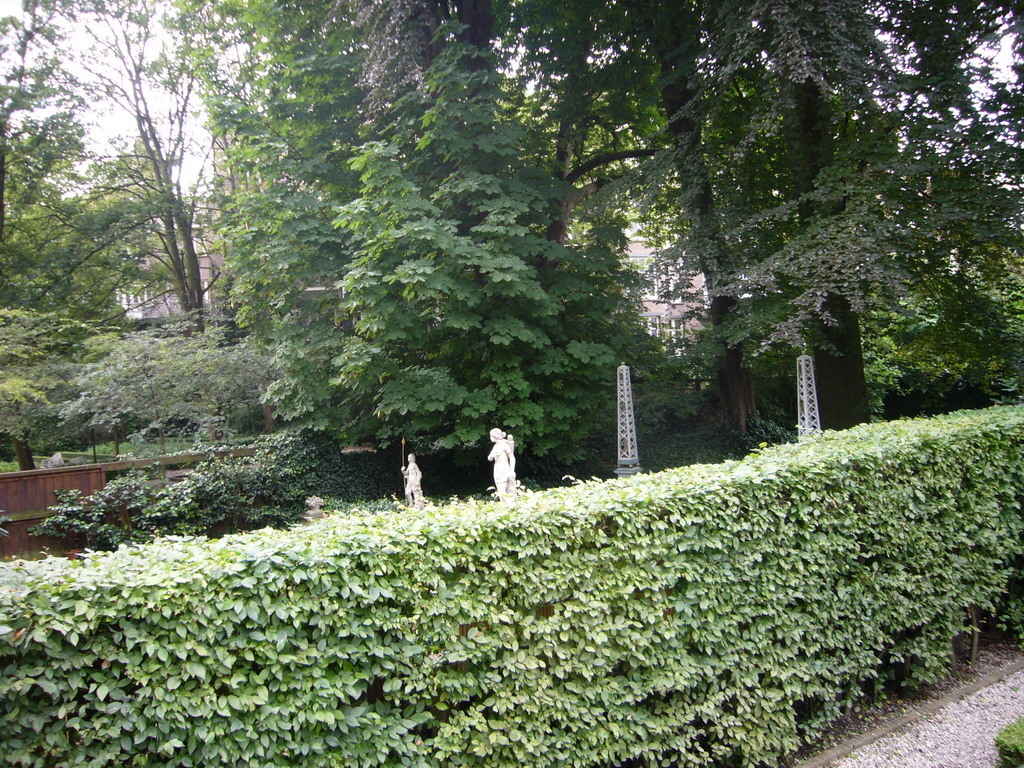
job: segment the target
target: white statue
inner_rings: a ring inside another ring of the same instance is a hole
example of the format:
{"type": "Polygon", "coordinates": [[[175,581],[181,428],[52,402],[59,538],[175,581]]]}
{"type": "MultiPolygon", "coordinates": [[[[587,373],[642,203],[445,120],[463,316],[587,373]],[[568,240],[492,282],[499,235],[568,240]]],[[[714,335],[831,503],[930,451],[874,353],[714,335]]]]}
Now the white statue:
{"type": "Polygon", "coordinates": [[[305,499],[305,503],[307,507],[306,511],[299,517],[303,524],[308,525],[318,520],[322,519],[326,516],[323,512],[321,508],[325,500],[317,496],[313,496],[305,499]]]}
{"type": "Polygon", "coordinates": [[[51,468],[58,468],[66,465],[61,452],[56,452],[51,458],[40,461],[40,468],[48,469],[51,468]]]}
{"type": "Polygon", "coordinates": [[[517,497],[517,484],[515,472],[514,440],[511,434],[506,435],[501,429],[495,428],[490,431],[490,437],[494,445],[487,459],[494,462],[494,486],[499,497],[503,502],[510,503],[517,497]]]}
{"type": "Polygon", "coordinates": [[[422,477],[422,473],[416,462],[416,457],[413,452],[408,455],[408,465],[402,468],[402,473],[405,480],[405,496],[407,506],[414,507],[420,510],[424,504],[421,485],[422,477]]]}

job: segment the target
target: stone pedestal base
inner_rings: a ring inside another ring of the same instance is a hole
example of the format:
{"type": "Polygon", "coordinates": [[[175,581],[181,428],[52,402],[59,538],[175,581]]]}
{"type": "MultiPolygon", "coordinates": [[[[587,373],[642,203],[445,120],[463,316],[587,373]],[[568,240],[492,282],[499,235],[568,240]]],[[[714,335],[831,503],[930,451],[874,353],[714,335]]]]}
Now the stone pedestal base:
{"type": "Polygon", "coordinates": [[[643,471],[639,465],[633,465],[631,466],[622,466],[618,467],[614,470],[617,475],[622,476],[628,476],[637,474],[643,471]]]}

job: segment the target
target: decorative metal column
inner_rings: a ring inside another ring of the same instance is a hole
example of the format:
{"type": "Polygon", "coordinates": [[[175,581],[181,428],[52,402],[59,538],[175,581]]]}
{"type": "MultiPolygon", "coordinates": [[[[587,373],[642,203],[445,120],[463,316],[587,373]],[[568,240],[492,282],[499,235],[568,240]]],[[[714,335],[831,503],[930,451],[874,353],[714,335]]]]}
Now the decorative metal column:
{"type": "Polygon", "coordinates": [[[821,434],[821,429],[815,380],[813,358],[807,354],[797,357],[798,430],[798,438],[821,434]]]}
{"type": "Polygon", "coordinates": [[[618,466],[615,471],[617,475],[632,475],[640,472],[633,403],[631,385],[630,368],[624,364],[617,368],[617,378],[618,466]]]}

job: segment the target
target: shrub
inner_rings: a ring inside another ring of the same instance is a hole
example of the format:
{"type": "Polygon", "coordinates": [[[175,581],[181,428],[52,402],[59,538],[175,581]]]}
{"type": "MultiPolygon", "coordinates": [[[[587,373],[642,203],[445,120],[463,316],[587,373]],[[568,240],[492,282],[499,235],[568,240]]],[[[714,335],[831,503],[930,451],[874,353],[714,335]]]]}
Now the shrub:
{"type": "Polygon", "coordinates": [[[218,535],[267,527],[283,527],[294,523],[304,507],[301,499],[289,496],[279,481],[272,466],[242,458],[212,458],[201,464],[180,481],[162,488],[154,504],[146,509],[145,523],[154,533],[188,535],[218,535]]]}
{"type": "Polygon", "coordinates": [[[1020,768],[1024,763],[1024,717],[1000,730],[996,737],[995,742],[1000,758],[999,768],[1020,768]]]}
{"type": "Polygon", "coordinates": [[[85,498],[79,491],[56,491],[60,503],[50,508],[54,515],[32,529],[33,534],[79,538],[91,550],[113,550],[122,544],[147,542],[160,535],[219,535],[268,527],[283,528],[296,522],[304,507],[303,500],[312,495],[323,495],[343,504],[383,495],[386,487],[393,493],[399,473],[392,467],[385,471],[381,455],[374,453],[342,453],[338,444],[309,432],[289,431],[255,441],[256,454],[251,457],[210,457],[179,482],[160,487],[151,475],[138,470],[112,480],[106,487],[85,498]]]}
{"type": "Polygon", "coordinates": [[[32,529],[33,534],[76,538],[92,550],[112,550],[123,544],[147,542],[160,535],[218,535],[267,527],[283,527],[295,522],[303,507],[302,502],[280,498],[276,484],[264,467],[251,465],[237,459],[209,459],[179,483],[160,485],[147,472],[133,471],[112,480],[102,489],[86,497],[77,490],[57,490],[58,504],[50,507],[51,516],[32,529]]]}
{"type": "Polygon", "coordinates": [[[116,549],[120,544],[150,540],[155,533],[146,527],[141,519],[144,511],[156,501],[157,493],[143,472],[133,472],[113,480],[103,488],[86,497],[80,490],[54,490],[59,502],[48,509],[54,514],[30,530],[33,534],[76,538],[92,549],[101,550],[116,549]]]}
{"type": "Polygon", "coordinates": [[[263,531],[211,541],[169,540],[77,561],[28,562],[0,568],[0,751],[13,765],[324,766],[607,766],[635,762],[696,767],[770,765],[797,748],[806,733],[838,714],[863,685],[905,664],[914,683],[945,674],[951,642],[967,605],[993,607],[1008,580],[1008,560],[1021,551],[1019,489],[1024,481],[1024,409],[999,409],[861,428],[768,449],[746,460],[527,494],[516,506],[472,501],[441,508],[354,514],[287,531],[263,531]]]}

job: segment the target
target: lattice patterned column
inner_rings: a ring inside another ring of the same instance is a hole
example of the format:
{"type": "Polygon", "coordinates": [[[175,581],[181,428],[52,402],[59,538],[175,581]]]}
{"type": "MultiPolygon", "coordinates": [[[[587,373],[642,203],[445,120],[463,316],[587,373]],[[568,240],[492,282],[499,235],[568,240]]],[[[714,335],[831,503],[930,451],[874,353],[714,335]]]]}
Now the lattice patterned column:
{"type": "Polygon", "coordinates": [[[802,438],[821,433],[821,429],[815,380],[813,358],[808,355],[801,355],[797,359],[798,421],[798,436],[802,438]]]}
{"type": "Polygon", "coordinates": [[[639,462],[631,384],[631,380],[629,367],[623,364],[617,368],[617,396],[618,458],[618,466],[615,471],[620,475],[631,475],[642,471],[639,462]]]}

